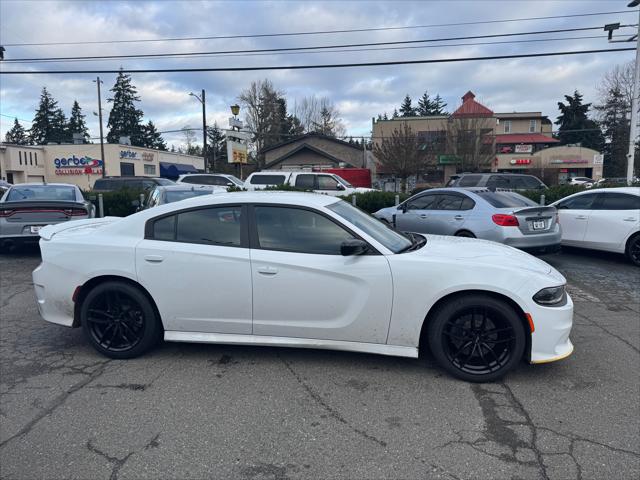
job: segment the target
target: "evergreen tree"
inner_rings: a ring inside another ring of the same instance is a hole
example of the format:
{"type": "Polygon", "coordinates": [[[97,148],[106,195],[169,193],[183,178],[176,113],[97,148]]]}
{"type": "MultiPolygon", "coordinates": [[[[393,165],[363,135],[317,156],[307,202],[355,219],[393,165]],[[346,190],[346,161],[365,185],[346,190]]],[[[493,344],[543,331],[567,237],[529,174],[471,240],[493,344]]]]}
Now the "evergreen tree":
{"type": "Polygon", "coordinates": [[[18,121],[15,117],[13,127],[8,131],[5,136],[5,142],[7,143],[19,145],[28,145],[29,141],[28,137],[24,128],[18,121]]]}
{"type": "Polygon", "coordinates": [[[43,87],[38,108],[36,111],[30,132],[29,137],[32,144],[60,143],[66,140],[66,119],[61,109],[57,107],[57,103],[45,87],[43,87]]]}
{"type": "Polygon", "coordinates": [[[397,109],[394,109],[394,111],[392,115],[393,120],[394,119],[399,117],[399,114],[397,109]]]}
{"type": "Polygon", "coordinates": [[[626,156],[628,148],[630,120],[629,116],[630,108],[628,100],[619,86],[615,85],[609,89],[602,105],[597,106],[596,109],[600,111],[601,116],[601,120],[600,124],[603,130],[604,136],[607,140],[602,149],[605,158],[604,167],[604,177],[621,177],[626,176],[626,169],[627,161],[626,156]]]}
{"type": "Polygon", "coordinates": [[[68,120],[66,131],[67,129],[67,136],[70,142],[73,138],[73,134],[78,133],[82,134],[83,138],[83,143],[88,143],[89,138],[89,134],[88,129],[86,125],[85,119],[85,115],[82,114],[81,108],[76,100],[74,100],[69,121],[68,120]]]}
{"type": "Polygon", "coordinates": [[[412,101],[409,95],[407,94],[404,99],[402,104],[400,108],[400,116],[403,117],[411,117],[416,116],[416,110],[412,105],[412,101]]]}
{"type": "Polygon", "coordinates": [[[382,118],[382,120],[389,120],[389,119],[386,112],[385,112],[382,118]]]}
{"type": "Polygon", "coordinates": [[[439,94],[437,94],[432,101],[431,107],[431,115],[448,115],[448,112],[446,110],[447,103],[441,98],[439,94]]]}
{"type": "Polygon", "coordinates": [[[130,137],[131,144],[137,146],[143,145],[141,120],[143,116],[143,112],[135,107],[135,103],[140,101],[136,88],[132,85],[130,75],[125,74],[122,70],[119,73],[114,86],[110,91],[113,92],[113,97],[106,100],[113,104],[109,117],[107,126],[109,130],[107,134],[107,141],[110,143],[119,143],[120,137],[126,136],[130,137]]]}
{"type": "Polygon", "coordinates": [[[432,111],[433,107],[433,103],[429,96],[428,92],[426,90],[422,97],[418,100],[417,114],[421,116],[428,116],[433,115],[432,111]]]}
{"type": "Polygon", "coordinates": [[[604,146],[604,139],[600,130],[596,122],[587,116],[591,104],[583,104],[582,100],[583,96],[576,90],[572,96],[565,95],[566,104],[562,102],[558,102],[558,107],[561,113],[554,124],[559,125],[558,132],[558,136],[563,144],[579,144],[584,147],[591,148],[598,151],[602,150],[604,146]]]}
{"type": "Polygon", "coordinates": [[[149,120],[147,124],[141,127],[142,142],[142,146],[155,149],[166,151],[167,149],[166,144],[163,139],[161,135],[151,120],[149,120]]]}
{"type": "Polygon", "coordinates": [[[208,127],[207,132],[208,154],[209,158],[212,163],[212,168],[219,170],[218,166],[228,162],[227,161],[226,138],[223,130],[219,128],[217,122],[214,122],[213,126],[208,127]]]}

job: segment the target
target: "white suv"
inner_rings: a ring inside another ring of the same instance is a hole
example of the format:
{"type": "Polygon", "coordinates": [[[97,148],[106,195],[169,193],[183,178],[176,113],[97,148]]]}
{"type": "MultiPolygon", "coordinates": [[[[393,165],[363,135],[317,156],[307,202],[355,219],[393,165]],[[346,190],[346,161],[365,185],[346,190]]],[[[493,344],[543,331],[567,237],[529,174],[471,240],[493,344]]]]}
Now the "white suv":
{"type": "Polygon", "coordinates": [[[188,184],[213,186],[215,191],[225,190],[229,187],[232,186],[243,188],[244,185],[242,181],[233,175],[217,173],[211,174],[206,174],[188,174],[180,175],[176,182],[178,184],[188,184]]]}
{"type": "Polygon", "coordinates": [[[355,187],[339,176],[331,173],[299,171],[300,172],[274,171],[253,172],[244,183],[244,187],[248,190],[256,190],[263,189],[267,187],[285,184],[302,189],[312,190],[315,192],[335,196],[349,195],[355,193],[362,193],[372,191],[374,189],[367,188],[355,187]]]}

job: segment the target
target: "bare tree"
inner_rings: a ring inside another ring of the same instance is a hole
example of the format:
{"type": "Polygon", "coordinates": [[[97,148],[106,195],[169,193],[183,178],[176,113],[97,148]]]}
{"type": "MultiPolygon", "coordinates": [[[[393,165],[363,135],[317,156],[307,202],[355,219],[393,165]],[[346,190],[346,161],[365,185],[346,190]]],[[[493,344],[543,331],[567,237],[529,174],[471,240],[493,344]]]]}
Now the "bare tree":
{"type": "Polygon", "coordinates": [[[447,152],[460,158],[459,168],[463,171],[481,171],[486,169],[491,166],[491,162],[495,157],[495,138],[493,135],[493,119],[485,117],[452,117],[448,121],[446,134],[447,152]]]}
{"type": "Polygon", "coordinates": [[[390,137],[382,138],[381,142],[374,145],[373,151],[377,161],[387,168],[395,175],[401,179],[401,191],[406,193],[407,178],[412,175],[416,175],[423,170],[426,160],[426,156],[420,148],[420,141],[406,121],[395,129],[390,137]]]}
{"type": "Polygon", "coordinates": [[[635,63],[633,60],[625,64],[617,65],[604,75],[600,83],[597,87],[598,96],[601,104],[605,104],[611,91],[619,91],[626,105],[630,106],[632,104],[633,94],[634,71],[635,63]]]}
{"type": "Polygon", "coordinates": [[[197,137],[195,132],[188,124],[181,129],[184,141],[184,149],[185,153],[190,154],[194,154],[200,147],[196,145],[197,137]]]}
{"type": "Polygon", "coordinates": [[[305,133],[317,132],[329,136],[340,137],[345,135],[346,130],[339,111],[335,105],[326,97],[319,98],[314,95],[312,96],[303,98],[299,103],[297,102],[294,108],[294,114],[300,121],[305,133]]]}

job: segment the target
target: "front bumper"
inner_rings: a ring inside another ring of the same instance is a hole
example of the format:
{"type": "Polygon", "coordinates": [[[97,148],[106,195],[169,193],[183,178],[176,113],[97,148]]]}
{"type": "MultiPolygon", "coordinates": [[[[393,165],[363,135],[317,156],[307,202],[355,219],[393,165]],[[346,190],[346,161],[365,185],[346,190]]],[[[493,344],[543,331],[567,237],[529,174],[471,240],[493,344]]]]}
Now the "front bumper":
{"type": "Polygon", "coordinates": [[[530,363],[545,363],[560,360],[567,357],[572,353],[574,348],[569,338],[573,322],[573,301],[567,293],[567,302],[564,306],[558,307],[545,307],[536,305],[531,307],[529,312],[532,317],[535,329],[531,336],[531,348],[530,363]]]}

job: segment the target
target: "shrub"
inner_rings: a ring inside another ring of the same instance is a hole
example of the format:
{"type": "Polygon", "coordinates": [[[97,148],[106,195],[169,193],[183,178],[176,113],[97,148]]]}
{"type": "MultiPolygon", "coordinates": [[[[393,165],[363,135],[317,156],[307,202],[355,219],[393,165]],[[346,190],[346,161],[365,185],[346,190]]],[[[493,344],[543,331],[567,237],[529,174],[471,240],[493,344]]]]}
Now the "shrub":
{"type": "Polygon", "coordinates": [[[552,203],[565,197],[581,191],[585,190],[585,187],[578,185],[559,185],[557,186],[553,186],[543,190],[530,190],[517,192],[538,203],[540,202],[541,195],[545,195],[545,202],[547,205],[552,203]]]}
{"type": "MultiPolygon", "coordinates": [[[[124,217],[136,212],[137,207],[132,204],[133,201],[140,199],[140,194],[145,193],[144,190],[125,188],[120,190],[109,192],[102,192],[104,211],[104,216],[113,216],[124,217]]],[[[96,217],[99,213],[98,192],[83,192],[85,198],[91,201],[96,206],[96,217]]]]}
{"type": "MultiPolygon", "coordinates": [[[[355,194],[356,200],[356,205],[361,209],[369,213],[373,213],[383,208],[390,207],[395,205],[395,196],[399,195],[401,203],[411,195],[401,193],[378,191],[371,191],[373,192],[357,193],[355,194]]],[[[351,203],[352,201],[353,195],[341,196],[342,199],[351,203]]]]}

